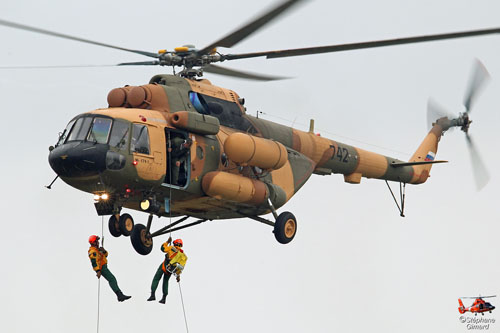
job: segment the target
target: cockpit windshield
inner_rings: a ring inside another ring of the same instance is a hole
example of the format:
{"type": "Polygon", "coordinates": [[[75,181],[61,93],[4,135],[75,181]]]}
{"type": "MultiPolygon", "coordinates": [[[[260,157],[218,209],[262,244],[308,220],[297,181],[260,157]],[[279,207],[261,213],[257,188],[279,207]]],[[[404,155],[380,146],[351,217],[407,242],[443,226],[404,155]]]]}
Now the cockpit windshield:
{"type": "Polygon", "coordinates": [[[92,121],[92,118],[88,117],[84,117],[77,119],[77,120],[67,140],[68,141],[83,141],[86,137],[92,121]]]}
{"type": "Polygon", "coordinates": [[[104,144],[106,144],[108,140],[108,136],[110,131],[112,120],[108,118],[94,117],[93,125],[88,135],[87,140],[93,142],[104,144]]]}
{"type": "Polygon", "coordinates": [[[64,143],[67,137],[69,132],[70,132],[75,122],[75,120],[71,120],[68,124],[64,131],[61,133],[60,133],[58,141],[56,145],[57,146],[58,146],[64,143]]]}
{"type": "Polygon", "coordinates": [[[131,123],[123,120],[114,120],[108,117],[92,116],[88,115],[70,121],[65,130],[60,135],[57,145],[72,141],[87,141],[101,144],[105,144],[109,143],[110,146],[120,149],[128,149],[129,136],[131,123]]]}

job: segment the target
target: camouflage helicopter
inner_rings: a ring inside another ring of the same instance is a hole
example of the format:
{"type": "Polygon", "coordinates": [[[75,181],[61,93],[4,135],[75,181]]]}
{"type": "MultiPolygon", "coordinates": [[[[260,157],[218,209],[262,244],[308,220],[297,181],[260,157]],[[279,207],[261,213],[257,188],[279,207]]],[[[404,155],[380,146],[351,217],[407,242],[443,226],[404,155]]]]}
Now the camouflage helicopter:
{"type": "Polygon", "coordinates": [[[398,160],[316,135],[312,120],[308,133],[247,114],[244,101],[235,91],[215,86],[201,75],[206,72],[256,80],[274,80],[283,78],[227,69],[213,64],[219,62],[257,57],[276,58],[379,47],[499,33],[500,29],[492,29],[296,49],[224,55],[216,50],[220,47],[232,47],[302,0],[287,0],[278,4],[260,16],[221,39],[201,49],[188,45],[156,53],[119,47],[16,23],[0,20],[0,25],[139,54],[155,59],[150,61],[121,63],[117,66],[144,66],[153,65],[181,67],[180,71],[172,75],[162,74],[154,76],[146,85],[117,87],[107,94],[108,107],[86,112],[71,119],[55,145],[50,147],[49,163],[59,178],[74,188],[93,194],[98,215],[109,215],[109,231],[114,236],[129,236],[136,251],[143,255],[151,253],[154,237],[216,219],[250,218],[271,226],[278,243],[287,244],[293,239],[297,230],[297,220],[291,212],[277,212],[304,184],[312,174],[323,175],[342,174],[347,183],[359,184],[362,177],[398,182],[400,186],[400,214],[404,217],[404,189],[406,184],[420,184],[426,182],[433,164],[444,162],[435,160],[438,143],[444,132],[453,127],[460,127],[466,134],[470,124],[469,111],[475,96],[485,77],[479,74],[466,95],[466,111],[457,117],[443,115],[440,110],[430,110],[440,115],[432,120],[432,127],[409,161],[398,160]],[[149,213],[147,224],[135,224],[130,214],[120,214],[123,207],[149,213]],[[165,227],[152,231],[153,216],[180,218],[165,227]],[[261,217],[273,213],[274,221],[261,217]],[[189,217],[197,220],[182,225],[189,217]]]}

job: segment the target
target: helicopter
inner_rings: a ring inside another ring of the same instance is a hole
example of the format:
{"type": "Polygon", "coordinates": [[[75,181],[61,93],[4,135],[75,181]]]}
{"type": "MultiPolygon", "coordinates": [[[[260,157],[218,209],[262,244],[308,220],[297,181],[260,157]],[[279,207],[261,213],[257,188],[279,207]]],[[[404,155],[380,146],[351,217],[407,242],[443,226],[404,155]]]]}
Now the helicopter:
{"type": "Polygon", "coordinates": [[[467,133],[470,123],[469,112],[477,92],[483,81],[472,85],[467,94],[466,111],[457,117],[445,116],[433,119],[434,125],[409,161],[401,161],[316,135],[312,120],[308,133],[250,115],[246,112],[245,101],[235,91],[215,86],[202,76],[205,72],[261,81],[284,79],[280,77],[232,70],[213,64],[219,62],[258,57],[276,58],[379,47],[500,33],[500,29],[493,29],[306,48],[237,54],[221,54],[216,48],[232,47],[301,1],[290,0],[279,3],[259,17],[217,41],[200,49],[188,44],[171,50],[161,50],[157,53],[124,48],[11,22],[0,20],[1,25],[138,54],[155,59],[150,61],[120,63],[116,66],[169,66],[183,68],[178,73],[155,75],[148,84],[115,88],[108,93],[108,107],[80,114],[71,119],[54,146],[50,146],[49,163],[59,178],[74,188],[93,194],[98,215],[110,215],[108,226],[112,236],[129,236],[134,249],[142,255],[150,254],[153,244],[153,238],[211,220],[241,218],[250,218],[271,226],[278,242],[284,244],[293,240],[297,231],[297,221],[292,212],[278,212],[313,174],[320,175],[342,174],[346,183],[359,184],[363,177],[398,182],[400,186],[400,215],[404,217],[404,189],[407,184],[423,184],[427,179],[433,164],[446,162],[435,160],[438,143],[443,133],[456,126],[467,133]],[[149,213],[147,224],[136,224],[130,214],[121,214],[122,207],[149,213]],[[180,217],[176,221],[156,231],[151,230],[154,215],[161,217],[180,217]],[[179,225],[190,218],[196,218],[195,222],[179,225]],[[261,217],[273,213],[274,221],[261,217]]]}
{"type": "Polygon", "coordinates": [[[493,296],[487,296],[467,297],[463,297],[461,298],[466,298],[475,299],[472,305],[471,306],[466,308],[460,297],[458,300],[460,306],[458,309],[461,314],[463,314],[468,311],[475,314],[477,316],[478,313],[481,313],[483,316],[485,312],[487,312],[491,313],[495,308],[492,304],[483,300],[483,298],[492,298],[497,296],[495,295],[493,296]]]}

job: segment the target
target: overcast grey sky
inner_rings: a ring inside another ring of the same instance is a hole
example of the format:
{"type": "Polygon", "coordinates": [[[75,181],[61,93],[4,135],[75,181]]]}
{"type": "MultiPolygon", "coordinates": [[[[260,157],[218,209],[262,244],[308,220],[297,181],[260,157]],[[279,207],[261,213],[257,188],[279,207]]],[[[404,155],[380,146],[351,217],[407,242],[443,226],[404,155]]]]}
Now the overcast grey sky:
{"type": "MultiPolygon", "coordinates": [[[[454,114],[464,110],[461,103],[474,57],[481,59],[493,77],[473,109],[471,131],[493,176],[484,191],[476,192],[464,135],[459,131],[444,135],[436,158],[451,161],[447,164],[434,166],[427,184],[407,187],[406,218],[400,218],[384,182],[363,179],[361,185],[344,184],[342,176],[314,176],[281,211],[292,211],[298,219],[298,234],[290,245],[276,243],[270,227],[250,220],[214,221],[173,234],[183,238],[189,260],[181,283],[191,332],[423,332],[466,332],[459,320],[457,297],[500,293],[498,189],[500,181],[495,171],[499,164],[498,143],[500,72],[500,35],[276,60],[255,59],[236,61],[223,65],[234,68],[295,77],[283,82],[257,83],[206,75],[214,84],[234,90],[246,99],[249,114],[261,110],[266,118],[307,131],[309,118],[315,118],[317,131],[326,137],[401,159],[408,159],[426,134],[426,99],[432,95],[454,114]]],[[[113,87],[146,84],[152,75],[170,71],[163,68],[79,68],[71,69],[0,70],[0,93],[3,117],[0,138],[3,144],[1,213],[3,222],[0,317],[3,332],[93,332],[96,325],[97,281],[87,258],[88,235],[101,233],[101,218],[95,214],[92,196],[58,181],[51,191],[43,188],[55,177],[47,162],[48,148],[74,115],[107,105],[105,96],[113,87]]],[[[156,51],[189,43],[203,48],[268,7],[270,1],[69,1],[22,1],[0,1],[0,18],[129,48],[156,51]]],[[[318,0],[309,2],[231,49],[233,53],[333,44],[495,27],[500,26],[498,0],[396,1],[336,1],[318,0]]],[[[110,253],[109,265],[123,291],[134,298],[119,304],[106,283],[101,286],[101,332],[181,332],[185,331],[178,287],[173,280],[166,306],[146,301],[152,278],[163,257],[158,248],[163,239],[155,239],[154,251],[147,257],[136,255],[128,239],[110,237],[105,221],[105,245],[110,253]]],[[[147,60],[137,55],[0,27],[0,66],[109,64],[147,60]]],[[[146,223],[146,213],[130,212],[138,223],[146,223]]],[[[153,228],[167,225],[168,219],[155,219],[153,228]]],[[[488,317],[499,319],[497,309],[488,317]]],[[[489,331],[500,330],[498,322],[489,331]]]]}

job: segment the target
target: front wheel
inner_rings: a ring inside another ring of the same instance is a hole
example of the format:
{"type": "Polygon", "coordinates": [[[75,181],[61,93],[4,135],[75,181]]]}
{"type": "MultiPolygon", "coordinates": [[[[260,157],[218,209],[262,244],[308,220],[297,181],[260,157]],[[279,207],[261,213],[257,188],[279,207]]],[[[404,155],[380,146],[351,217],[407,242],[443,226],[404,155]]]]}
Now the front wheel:
{"type": "Polygon", "coordinates": [[[148,255],[152,250],[153,244],[153,240],[150,233],[147,230],[146,225],[138,224],[134,226],[130,237],[132,245],[137,252],[142,255],[148,255]]]}
{"type": "Polygon", "coordinates": [[[295,236],[297,229],[297,222],[295,216],[290,212],[283,212],[277,217],[274,227],[274,234],[277,241],[282,244],[286,244],[293,240],[295,236]]]}
{"type": "Polygon", "coordinates": [[[131,215],[127,214],[124,214],[120,216],[118,224],[122,235],[126,236],[130,236],[131,233],[134,227],[134,221],[131,215]]]}
{"type": "Polygon", "coordinates": [[[113,237],[117,237],[121,236],[121,232],[119,226],[119,221],[116,216],[117,215],[111,215],[108,222],[108,225],[110,233],[113,237]]]}

